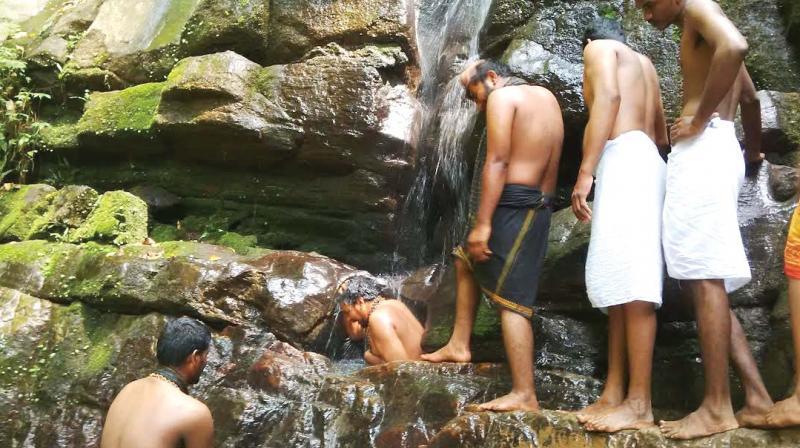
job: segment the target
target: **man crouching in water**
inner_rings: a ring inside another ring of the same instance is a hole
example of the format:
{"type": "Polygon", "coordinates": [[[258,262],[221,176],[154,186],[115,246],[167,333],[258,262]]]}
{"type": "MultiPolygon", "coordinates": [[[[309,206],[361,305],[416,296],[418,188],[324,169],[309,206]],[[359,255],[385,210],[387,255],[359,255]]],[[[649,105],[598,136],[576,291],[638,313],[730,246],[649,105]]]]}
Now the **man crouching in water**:
{"type": "Polygon", "coordinates": [[[212,447],[214,435],[212,415],[206,405],[188,395],[188,386],[197,383],[205,366],[211,338],[208,328],[198,320],[182,317],[167,323],[157,341],[157,358],[161,368],[144,378],[132,382],[125,386],[112,403],[107,415],[101,439],[101,448],[171,448],[175,447],[202,448],[212,447]]]}
{"type": "Polygon", "coordinates": [[[434,362],[452,361],[468,363],[471,359],[469,344],[480,290],[495,304],[499,306],[504,344],[512,375],[512,389],[509,394],[478,406],[482,410],[506,411],[515,410],[535,410],[539,408],[534,386],[533,334],[531,320],[546,248],[551,215],[548,198],[554,193],[564,133],[560,108],[553,94],[545,88],[527,85],[524,81],[508,76],[508,68],[493,62],[482,60],[469,65],[459,78],[469,97],[480,110],[486,112],[487,134],[487,154],[482,173],[481,196],[476,220],[467,240],[466,251],[460,246],[454,251],[457,281],[456,313],[453,333],[447,345],[432,354],[423,355],[422,359],[434,362]]]}
{"type": "Polygon", "coordinates": [[[354,341],[365,339],[366,349],[364,355],[365,363],[372,365],[401,360],[420,360],[423,327],[405,304],[398,300],[388,299],[380,295],[382,287],[373,279],[367,276],[357,275],[345,281],[339,289],[338,301],[340,305],[342,324],[349,338],[354,341]]]}

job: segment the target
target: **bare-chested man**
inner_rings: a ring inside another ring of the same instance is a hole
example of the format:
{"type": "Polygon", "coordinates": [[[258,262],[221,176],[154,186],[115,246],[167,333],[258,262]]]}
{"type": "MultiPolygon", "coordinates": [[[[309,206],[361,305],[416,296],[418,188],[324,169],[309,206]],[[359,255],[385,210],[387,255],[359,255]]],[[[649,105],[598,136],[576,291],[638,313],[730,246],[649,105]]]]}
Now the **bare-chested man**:
{"type": "Polygon", "coordinates": [[[572,196],[572,209],[578,219],[592,222],[591,237],[586,265],[587,294],[593,306],[607,311],[609,318],[609,371],[603,393],[596,403],[578,412],[578,419],[590,430],[612,432],[627,429],[639,429],[653,425],[651,401],[652,360],[656,329],[655,307],[662,305],[663,257],[661,246],[661,230],[666,171],[666,166],[656,145],[668,147],[668,138],[657,74],[650,60],[627,46],[620,23],[609,19],[597,18],[586,31],[584,41],[584,99],[591,115],[584,134],[583,158],[572,196]],[[586,200],[595,181],[594,203],[590,209],[586,200]],[[627,395],[625,389],[626,366],[629,379],[627,395]]]}
{"type": "Polygon", "coordinates": [[[539,410],[534,381],[533,335],[531,323],[540,274],[546,250],[551,214],[548,196],[554,194],[564,132],[560,108],[553,94],[544,88],[529,85],[508,75],[508,69],[493,62],[482,60],[469,65],[460,76],[460,81],[479,109],[486,112],[487,132],[487,153],[482,175],[481,195],[475,223],[468,236],[465,250],[460,247],[454,251],[457,280],[456,314],[453,333],[446,346],[421,358],[435,362],[447,361],[468,362],[471,358],[469,343],[480,291],[499,307],[504,344],[512,375],[512,389],[509,394],[478,406],[483,410],[539,410]]]}
{"type": "Polygon", "coordinates": [[[358,275],[348,279],[339,289],[339,302],[342,324],[350,339],[356,341],[366,338],[365,362],[372,365],[401,360],[416,360],[420,359],[423,328],[409,308],[399,300],[387,299],[381,296],[381,286],[371,277],[358,275]]]}
{"type": "Polygon", "coordinates": [[[661,30],[673,23],[682,29],[680,48],[684,96],[681,116],[670,129],[673,148],[669,157],[663,220],[663,247],[669,276],[681,280],[693,298],[705,375],[705,394],[700,408],[681,420],[660,422],[662,432],[668,437],[680,439],[696,438],[733,429],[740,425],[732,409],[728,376],[729,356],[736,362],[748,393],[748,406],[760,409],[746,409],[740,420],[756,419],[769,398],[757,390],[763,387],[739,323],[731,313],[727,293],[747,284],[751,276],[738,225],[737,212],[738,195],[745,173],[745,161],[758,162],[762,157],[757,136],[761,125],[752,120],[756,111],[743,63],[748,47],[745,39],[713,0],[637,0],[646,20],[661,30]],[[731,120],[738,104],[742,106],[747,147],[743,158],[731,120]]]}
{"type": "Polygon", "coordinates": [[[206,326],[194,319],[183,317],[167,323],[160,336],[157,345],[157,358],[161,367],[149,376],[132,382],[125,386],[113,401],[106,417],[101,440],[101,448],[137,448],[141,447],[164,448],[184,447],[189,448],[207,448],[213,445],[214,432],[212,416],[206,405],[187,394],[188,385],[197,383],[205,366],[211,338],[210,333],[206,326]]]}

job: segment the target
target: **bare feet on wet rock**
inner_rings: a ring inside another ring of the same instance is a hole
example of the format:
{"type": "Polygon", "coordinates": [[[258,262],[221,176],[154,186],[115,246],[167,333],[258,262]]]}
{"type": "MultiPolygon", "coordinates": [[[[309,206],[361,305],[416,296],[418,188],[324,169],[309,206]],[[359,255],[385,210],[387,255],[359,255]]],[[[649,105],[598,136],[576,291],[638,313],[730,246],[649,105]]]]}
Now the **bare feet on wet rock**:
{"type": "Polygon", "coordinates": [[[636,430],[654,426],[654,421],[651,406],[647,403],[641,401],[631,400],[626,400],[622,404],[607,409],[603,414],[597,415],[585,423],[585,428],[590,431],[605,432],[611,433],[623,430],[636,430]]]}
{"type": "Polygon", "coordinates": [[[539,404],[534,394],[521,394],[513,392],[491,401],[478,405],[476,410],[483,411],[493,411],[497,412],[518,411],[539,411],[539,404]]]}
{"type": "Polygon", "coordinates": [[[766,417],[767,424],[771,427],[783,427],[800,426],[800,396],[794,395],[786,399],[775,404],[766,417]]]}
{"type": "Polygon", "coordinates": [[[768,426],[767,415],[773,406],[764,404],[766,405],[756,406],[746,405],[736,412],[735,417],[740,427],[749,428],[763,428],[768,426]]]}
{"type": "Polygon", "coordinates": [[[464,349],[456,347],[450,344],[448,344],[433,353],[423,354],[419,357],[423,360],[436,363],[443,362],[471,362],[471,353],[468,348],[464,349]]]}
{"type": "Polygon", "coordinates": [[[705,408],[701,408],[680,420],[674,421],[661,421],[659,425],[662,433],[668,438],[686,440],[702,437],[737,429],[739,426],[732,412],[728,412],[727,415],[715,415],[705,408]]]}
{"type": "Polygon", "coordinates": [[[580,423],[585,424],[592,419],[606,414],[611,409],[621,404],[622,400],[607,399],[601,396],[596,402],[580,410],[575,412],[576,418],[580,423]]]}

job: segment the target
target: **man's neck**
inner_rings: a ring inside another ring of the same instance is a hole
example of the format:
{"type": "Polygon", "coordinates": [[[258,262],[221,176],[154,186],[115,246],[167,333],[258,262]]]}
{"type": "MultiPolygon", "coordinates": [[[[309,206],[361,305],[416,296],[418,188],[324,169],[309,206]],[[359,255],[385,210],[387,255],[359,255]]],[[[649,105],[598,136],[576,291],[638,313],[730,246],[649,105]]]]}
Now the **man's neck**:
{"type": "Polygon", "coordinates": [[[673,22],[673,24],[682,29],[684,28],[685,20],[685,16],[687,4],[692,0],[682,0],[679,7],[680,9],[678,13],[673,22]]]}

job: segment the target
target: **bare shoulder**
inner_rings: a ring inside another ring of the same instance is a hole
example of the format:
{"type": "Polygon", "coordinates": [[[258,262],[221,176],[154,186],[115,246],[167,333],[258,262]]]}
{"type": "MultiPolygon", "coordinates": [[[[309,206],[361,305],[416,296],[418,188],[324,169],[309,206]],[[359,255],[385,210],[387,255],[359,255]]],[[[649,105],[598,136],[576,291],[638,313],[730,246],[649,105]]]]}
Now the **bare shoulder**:
{"type": "Polygon", "coordinates": [[[184,395],[181,404],[182,420],[187,424],[192,426],[200,425],[213,424],[213,419],[210,410],[206,404],[188,395],[184,395]]]}
{"type": "Polygon", "coordinates": [[[609,39],[603,39],[599,40],[595,40],[588,43],[584,49],[584,57],[588,64],[592,60],[606,56],[612,53],[616,53],[619,49],[621,45],[620,43],[609,39]]]}
{"type": "Polygon", "coordinates": [[[709,0],[687,0],[685,8],[685,17],[687,21],[692,22],[702,21],[717,16],[726,17],[723,10],[715,1],[709,0]]]}

